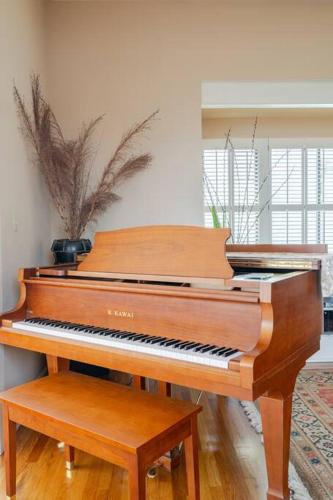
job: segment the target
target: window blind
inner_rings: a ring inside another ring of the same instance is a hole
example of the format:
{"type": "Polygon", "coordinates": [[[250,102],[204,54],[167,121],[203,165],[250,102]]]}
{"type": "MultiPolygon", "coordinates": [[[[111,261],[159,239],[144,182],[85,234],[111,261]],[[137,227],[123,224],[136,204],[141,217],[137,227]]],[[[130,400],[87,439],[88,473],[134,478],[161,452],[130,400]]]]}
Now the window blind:
{"type": "Polygon", "coordinates": [[[333,250],[333,148],[273,148],[270,155],[271,165],[271,187],[272,191],[271,204],[271,221],[272,243],[327,243],[330,250],[333,250]]]}
{"type": "Polygon", "coordinates": [[[254,243],[259,240],[259,223],[258,219],[259,209],[258,191],[259,179],[259,171],[258,152],[254,149],[232,149],[205,149],[203,156],[204,175],[205,177],[204,188],[205,222],[206,227],[213,227],[214,223],[212,212],[212,206],[216,209],[220,224],[224,227],[231,227],[233,242],[254,243]]]}

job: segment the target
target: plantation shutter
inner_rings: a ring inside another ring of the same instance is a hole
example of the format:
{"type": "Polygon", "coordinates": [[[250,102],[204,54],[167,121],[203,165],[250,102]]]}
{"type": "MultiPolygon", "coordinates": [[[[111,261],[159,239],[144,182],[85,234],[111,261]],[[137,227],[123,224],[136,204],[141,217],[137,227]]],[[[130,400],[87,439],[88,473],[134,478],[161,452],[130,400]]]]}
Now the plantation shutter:
{"type": "Polygon", "coordinates": [[[259,202],[258,198],[259,178],[259,169],[258,152],[254,149],[233,149],[232,154],[233,190],[233,227],[234,241],[238,243],[256,243],[259,239],[259,223],[258,218],[259,210],[258,206],[259,202]]]}
{"type": "Polygon", "coordinates": [[[307,202],[308,206],[306,223],[307,227],[307,242],[312,243],[327,243],[331,252],[333,249],[333,148],[309,148],[306,153],[307,173],[307,202]]]}
{"type": "Polygon", "coordinates": [[[204,183],[205,227],[213,227],[213,223],[212,214],[210,209],[212,206],[216,206],[221,220],[222,214],[222,208],[228,209],[229,203],[229,154],[228,150],[222,149],[209,149],[204,151],[203,161],[204,165],[204,173],[206,180],[204,183]]]}
{"type": "Polygon", "coordinates": [[[327,243],[330,250],[333,250],[333,148],[272,148],[271,153],[271,215],[272,243],[327,243]]]}
{"type": "Polygon", "coordinates": [[[205,220],[205,226],[214,227],[212,212],[212,206],[216,207],[221,226],[232,228],[233,242],[254,243],[259,240],[258,206],[259,164],[257,151],[253,149],[235,149],[205,149],[203,155],[204,177],[205,175],[204,190],[205,220]]]}
{"type": "Polygon", "coordinates": [[[302,243],[303,239],[303,203],[304,198],[303,185],[303,152],[301,148],[276,148],[271,150],[271,182],[272,186],[271,191],[272,195],[271,200],[272,220],[271,218],[272,232],[272,243],[276,244],[289,243],[302,243]]]}

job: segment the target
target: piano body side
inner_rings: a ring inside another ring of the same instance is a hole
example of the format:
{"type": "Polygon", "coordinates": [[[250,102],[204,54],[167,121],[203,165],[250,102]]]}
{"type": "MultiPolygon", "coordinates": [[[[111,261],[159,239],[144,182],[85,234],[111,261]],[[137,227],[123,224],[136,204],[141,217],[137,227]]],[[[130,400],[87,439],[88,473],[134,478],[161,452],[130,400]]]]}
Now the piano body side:
{"type": "Polygon", "coordinates": [[[320,338],[323,328],[323,310],[320,281],[320,271],[304,271],[294,273],[271,284],[263,284],[260,303],[262,311],[261,331],[258,343],[251,353],[244,354],[240,362],[241,382],[242,386],[253,388],[254,399],[269,389],[281,389],[283,384],[292,383],[293,376],[303,367],[307,359],[320,348],[320,338]]]}
{"type": "Polygon", "coordinates": [[[0,321],[4,320],[23,319],[26,317],[27,303],[27,290],[25,285],[24,280],[27,279],[36,274],[36,268],[20,268],[18,272],[19,295],[17,303],[13,309],[5,312],[0,315],[0,321]]]}
{"type": "Polygon", "coordinates": [[[95,364],[161,380],[246,399],[255,399],[273,386],[281,384],[281,376],[302,367],[309,356],[319,348],[319,341],[322,328],[322,307],[318,272],[310,271],[286,274],[272,283],[260,283],[259,292],[226,291],[142,285],[131,287],[123,283],[110,284],[85,280],[73,280],[36,278],[36,269],[20,270],[20,284],[21,292],[18,305],[12,312],[2,314],[3,327],[10,326],[10,320],[38,316],[105,327],[151,334],[230,346],[244,351],[239,363],[232,363],[232,369],[224,370],[159,358],[152,360],[152,356],[122,352],[99,346],[87,346],[75,341],[57,340],[41,335],[34,338],[30,335],[12,334],[2,328],[0,332],[0,341],[15,346],[95,364]]]}

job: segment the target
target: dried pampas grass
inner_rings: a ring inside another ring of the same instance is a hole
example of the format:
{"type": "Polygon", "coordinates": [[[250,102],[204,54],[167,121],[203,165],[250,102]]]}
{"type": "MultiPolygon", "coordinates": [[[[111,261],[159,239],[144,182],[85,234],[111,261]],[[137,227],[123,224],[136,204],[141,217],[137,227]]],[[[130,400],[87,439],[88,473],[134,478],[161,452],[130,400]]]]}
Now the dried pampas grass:
{"type": "Polygon", "coordinates": [[[31,78],[32,108],[30,113],[16,86],[14,86],[14,97],[21,124],[21,129],[25,137],[32,146],[35,160],[44,178],[53,201],[63,223],[64,229],[70,239],[78,239],[83,234],[89,223],[95,222],[100,215],[104,213],[111,204],[121,198],[114,190],[121,183],[149,166],[152,161],[152,155],[148,153],[137,155],[132,152],[136,139],[149,129],[158,112],[157,110],[125,133],[110,159],[104,168],[99,179],[93,188],[90,182],[93,150],[91,144],[92,135],[104,116],[99,117],[87,124],[83,124],[77,139],[71,140],[65,139],[61,128],[50,106],[42,94],[39,76],[34,74],[31,78]]]}

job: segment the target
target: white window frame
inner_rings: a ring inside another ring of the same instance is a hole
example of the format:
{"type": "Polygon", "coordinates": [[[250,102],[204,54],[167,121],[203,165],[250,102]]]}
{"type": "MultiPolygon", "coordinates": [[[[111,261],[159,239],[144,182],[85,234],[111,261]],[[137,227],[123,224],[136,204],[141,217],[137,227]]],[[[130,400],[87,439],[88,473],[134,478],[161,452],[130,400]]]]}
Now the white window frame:
{"type": "MultiPolygon", "coordinates": [[[[333,138],[277,138],[269,139],[255,138],[254,149],[258,150],[259,172],[259,187],[268,174],[271,167],[271,160],[270,149],[275,148],[314,148],[333,148],[333,138]]],[[[263,210],[259,219],[259,243],[271,243],[272,239],[272,218],[271,213],[273,209],[271,201],[265,206],[266,200],[271,200],[272,195],[271,188],[271,182],[267,181],[262,187],[259,197],[259,210],[263,210]]],[[[299,205],[288,205],[288,210],[303,210],[303,222],[302,243],[306,243],[307,233],[307,211],[314,211],[322,209],[333,210],[333,204],[315,204],[307,205],[306,201],[306,184],[307,180],[306,159],[303,163],[303,185],[302,190],[304,194],[304,204],[299,205]]],[[[202,150],[209,149],[224,149],[226,144],[225,139],[204,139],[202,142],[202,150]]],[[[251,149],[251,138],[232,138],[232,141],[234,149],[251,149]]],[[[283,211],[287,208],[285,204],[281,205],[274,204],[274,211],[283,211]]]]}

